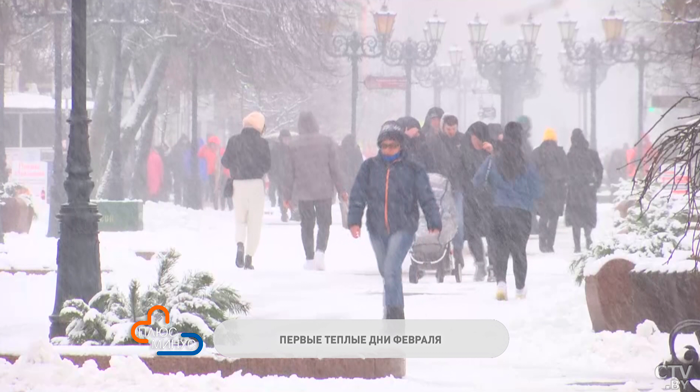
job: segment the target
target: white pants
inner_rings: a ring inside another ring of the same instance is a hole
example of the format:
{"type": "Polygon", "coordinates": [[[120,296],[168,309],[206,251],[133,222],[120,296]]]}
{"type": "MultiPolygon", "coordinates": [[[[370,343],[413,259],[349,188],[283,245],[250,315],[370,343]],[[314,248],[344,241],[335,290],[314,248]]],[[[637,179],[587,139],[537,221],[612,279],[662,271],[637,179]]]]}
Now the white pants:
{"type": "Polygon", "coordinates": [[[234,196],[234,207],[236,222],[236,243],[245,243],[245,252],[247,256],[254,256],[260,241],[264,213],[265,197],[264,183],[262,179],[256,179],[252,180],[233,180],[234,196]]]}

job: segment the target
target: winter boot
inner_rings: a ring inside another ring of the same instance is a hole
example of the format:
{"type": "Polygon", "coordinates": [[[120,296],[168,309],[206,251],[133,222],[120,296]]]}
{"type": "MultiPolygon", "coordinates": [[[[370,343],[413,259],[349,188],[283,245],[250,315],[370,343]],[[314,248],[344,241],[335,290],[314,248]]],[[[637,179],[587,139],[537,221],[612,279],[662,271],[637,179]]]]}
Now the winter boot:
{"type": "Polygon", "coordinates": [[[586,248],[587,250],[591,250],[593,242],[591,237],[589,236],[590,237],[586,237],[586,248]]]}
{"type": "Polygon", "coordinates": [[[282,222],[286,222],[285,223],[289,221],[289,217],[287,211],[283,211],[281,215],[281,218],[282,222]]]}
{"type": "Polygon", "coordinates": [[[252,256],[247,255],[246,257],[245,255],[245,269],[248,270],[254,270],[254,268],[252,264],[252,256]]]}
{"type": "Polygon", "coordinates": [[[574,235],[574,241],[575,249],[574,253],[581,253],[581,243],[580,236],[578,236],[574,235]]]}
{"type": "Polygon", "coordinates": [[[497,286],[496,299],[499,301],[506,301],[508,300],[507,293],[507,286],[505,282],[498,282],[497,286]]]}
{"type": "Polygon", "coordinates": [[[516,290],[516,298],[521,300],[526,298],[527,290],[525,287],[524,288],[516,290]]]}
{"type": "Polygon", "coordinates": [[[474,276],[474,281],[477,282],[482,282],[487,277],[487,273],[486,269],[485,264],[484,262],[477,262],[475,263],[476,269],[474,276]]]}
{"type": "Polygon", "coordinates": [[[236,265],[239,269],[244,267],[244,244],[239,242],[237,245],[236,265]]]}
{"type": "Polygon", "coordinates": [[[385,311],[385,319],[389,320],[392,319],[397,319],[401,320],[405,319],[404,310],[403,308],[399,307],[387,307],[385,311]]]}
{"type": "Polygon", "coordinates": [[[315,268],[316,270],[320,271],[324,271],[325,269],[325,252],[320,250],[317,250],[315,254],[314,262],[315,268]]]}
{"type": "Polygon", "coordinates": [[[488,282],[496,282],[496,279],[494,270],[492,266],[490,264],[487,269],[488,276],[487,279],[488,282]]]}

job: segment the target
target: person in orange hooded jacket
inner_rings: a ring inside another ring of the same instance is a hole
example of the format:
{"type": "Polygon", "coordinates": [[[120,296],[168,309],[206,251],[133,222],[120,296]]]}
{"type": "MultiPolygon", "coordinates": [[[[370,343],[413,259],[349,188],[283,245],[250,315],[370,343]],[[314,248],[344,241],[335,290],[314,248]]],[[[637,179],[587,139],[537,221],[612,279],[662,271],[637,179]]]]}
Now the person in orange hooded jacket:
{"type": "Polygon", "coordinates": [[[147,183],[149,200],[157,200],[159,195],[160,189],[163,183],[164,167],[162,158],[156,149],[152,147],[147,162],[147,183]]]}

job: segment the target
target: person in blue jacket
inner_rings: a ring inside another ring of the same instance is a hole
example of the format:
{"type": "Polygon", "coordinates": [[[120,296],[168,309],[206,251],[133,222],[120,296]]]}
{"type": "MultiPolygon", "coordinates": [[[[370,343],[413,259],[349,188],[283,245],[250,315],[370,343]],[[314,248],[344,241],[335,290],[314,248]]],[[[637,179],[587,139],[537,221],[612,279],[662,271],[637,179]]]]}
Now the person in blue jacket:
{"type": "Polygon", "coordinates": [[[372,246],[376,256],[379,270],[384,282],[384,319],[404,319],[404,304],[402,282],[402,264],[412,244],[419,225],[419,205],[425,215],[428,229],[433,234],[438,235],[442,227],[441,215],[426,172],[419,163],[407,158],[405,147],[404,130],[397,121],[388,121],[382,127],[378,140],[379,153],[374,157],[364,161],[356,177],[349,200],[348,225],[354,238],[360,237],[363,214],[367,208],[367,228],[372,246]]]}
{"type": "Polygon", "coordinates": [[[527,272],[527,261],[526,248],[532,226],[532,215],[535,210],[535,202],[542,194],[540,179],[535,166],[526,157],[522,149],[523,128],[519,123],[511,122],[506,125],[503,139],[495,153],[484,161],[473,179],[473,184],[478,188],[488,186],[495,192],[492,213],[492,219],[495,250],[494,271],[497,283],[496,299],[500,301],[507,300],[506,277],[509,256],[512,256],[518,298],[524,299],[526,295],[525,283],[527,272]]]}

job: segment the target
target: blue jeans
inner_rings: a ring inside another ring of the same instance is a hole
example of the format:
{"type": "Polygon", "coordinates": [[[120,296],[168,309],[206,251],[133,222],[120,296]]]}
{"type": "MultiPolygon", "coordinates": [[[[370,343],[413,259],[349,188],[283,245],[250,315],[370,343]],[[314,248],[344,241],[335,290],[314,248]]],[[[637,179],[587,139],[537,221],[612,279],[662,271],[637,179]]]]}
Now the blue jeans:
{"type": "Polygon", "coordinates": [[[371,243],[377,259],[378,268],[384,282],[384,304],[385,308],[393,307],[404,308],[404,303],[402,281],[402,264],[414,240],[414,234],[404,231],[390,234],[370,234],[371,243]]]}
{"type": "Polygon", "coordinates": [[[453,240],[453,248],[455,252],[462,252],[464,247],[465,236],[464,217],[464,202],[463,193],[459,191],[452,193],[455,203],[456,211],[457,217],[456,217],[458,229],[453,240]]]}

